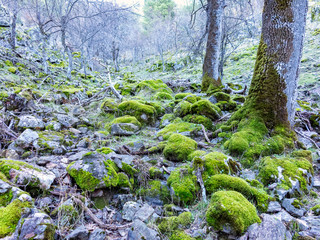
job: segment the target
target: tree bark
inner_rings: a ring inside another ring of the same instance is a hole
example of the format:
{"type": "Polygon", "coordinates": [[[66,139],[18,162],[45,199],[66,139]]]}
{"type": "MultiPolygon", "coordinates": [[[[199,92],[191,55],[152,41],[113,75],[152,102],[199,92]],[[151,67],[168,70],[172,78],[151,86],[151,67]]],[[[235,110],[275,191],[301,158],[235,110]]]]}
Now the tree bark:
{"type": "Polygon", "coordinates": [[[299,72],[305,29],[308,4],[307,0],[265,0],[264,5],[262,29],[262,33],[253,77],[246,105],[250,108],[259,113],[268,128],[271,129],[279,125],[292,126],[294,118],[297,95],[297,88],[299,72]]]}
{"type": "Polygon", "coordinates": [[[16,24],[18,12],[18,0],[14,0],[13,12],[12,16],[11,31],[10,41],[10,45],[13,51],[14,49],[15,51],[16,43],[16,24]]]}
{"type": "Polygon", "coordinates": [[[203,91],[207,91],[210,85],[216,86],[221,86],[221,81],[219,77],[219,60],[221,48],[222,30],[222,26],[223,18],[224,14],[225,0],[208,0],[207,18],[208,24],[208,37],[207,41],[206,52],[203,65],[202,88],[203,91]]]}

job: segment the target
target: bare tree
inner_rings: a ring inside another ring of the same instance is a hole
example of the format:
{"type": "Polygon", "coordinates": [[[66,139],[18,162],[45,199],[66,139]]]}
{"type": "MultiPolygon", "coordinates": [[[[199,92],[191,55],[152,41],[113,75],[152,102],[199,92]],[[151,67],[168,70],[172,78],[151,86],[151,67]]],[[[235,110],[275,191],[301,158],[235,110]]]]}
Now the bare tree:
{"type": "Polygon", "coordinates": [[[217,87],[221,85],[221,80],[219,76],[219,60],[221,48],[222,32],[222,25],[224,13],[225,4],[225,0],[208,0],[207,12],[208,16],[207,18],[208,24],[208,35],[206,51],[203,66],[202,87],[202,91],[206,91],[211,86],[217,87]]]}

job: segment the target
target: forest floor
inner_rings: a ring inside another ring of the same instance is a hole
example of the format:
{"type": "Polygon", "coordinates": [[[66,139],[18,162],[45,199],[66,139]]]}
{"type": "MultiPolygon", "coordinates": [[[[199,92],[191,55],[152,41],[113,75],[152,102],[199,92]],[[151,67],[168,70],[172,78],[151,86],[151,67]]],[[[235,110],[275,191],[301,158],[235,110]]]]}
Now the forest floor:
{"type": "MultiPolygon", "coordinates": [[[[50,50],[49,74],[43,74],[40,55],[24,44],[29,35],[22,33],[16,54],[5,48],[0,48],[0,125],[1,129],[0,176],[0,239],[158,239],[320,239],[320,178],[319,171],[320,117],[319,113],[320,87],[320,63],[319,32],[308,29],[302,61],[295,129],[297,136],[294,143],[296,149],[290,149],[280,142],[268,142],[269,138],[262,139],[264,144],[273,144],[277,150],[273,155],[262,151],[251,159],[254,163],[249,166],[247,154],[255,146],[248,146],[243,155],[228,151],[226,143],[237,129],[237,125],[226,124],[234,112],[241,108],[247,93],[243,88],[250,85],[258,43],[244,46],[232,54],[225,64],[224,87],[209,93],[201,93],[201,61],[182,55],[166,56],[166,70],[162,72],[162,63],[152,57],[144,63],[123,67],[120,72],[90,71],[86,75],[80,70],[79,53],[73,53],[75,62],[71,81],[66,78],[67,62],[58,51],[50,50]]],[[[1,41],[6,41],[7,29],[2,29],[0,36],[1,41]]]]}

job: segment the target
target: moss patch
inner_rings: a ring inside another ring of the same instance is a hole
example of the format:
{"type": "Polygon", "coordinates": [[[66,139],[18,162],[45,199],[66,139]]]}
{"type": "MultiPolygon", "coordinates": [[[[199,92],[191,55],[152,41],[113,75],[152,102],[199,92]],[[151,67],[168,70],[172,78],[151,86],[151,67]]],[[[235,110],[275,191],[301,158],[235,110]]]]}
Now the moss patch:
{"type": "Polygon", "coordinates": [[[15,231],[17,225],[19,220],[20,220],[22,213],[25,208],[27,208],[31,207],[31,203],[27,202],[21,202],[21,201],[17,199],[4,208],[0,208],[0,238],[2,238],[11,234],[15,231]]]}
{"type": "Polygon", "coordinates": [[[173,134],[176,133],[191,132],[196,132],[201,130],[201,126],[197,124],[185,122],[181,121],[176,121],[166,126],[160,131],[157,134],[158,137],[161,136],[166,140],[173,134]]]}
{"type": "Polygon", "coordinates": [[[164,149],[163,153],[165,157],[169,160],[174,161],[183,161],[187,160],[189,154],[196,150],[197,146],[197,143],[193,140],[192,139],[187,137],[180,134],[172,134],[169,138],[166,146],[164,149]]]}
{"type": "Polygon", "coordinates": [[[193,169],[188,166],[183,166],[176,169],[172,172],[171,173],[167,181],[168,186],[173,188],[174,192],[174,200],[177,202],[181,202],[184,204],[188,204],[193,202],[196,197],[196,193],[200,190],[199,189],[196,176],[193,173],[193,169]]]}
{"type": "Polygon", "coordinates": [[[169,235],[175,230],[176,230],[179,228],[185,228],[192,223],[192,214],[189,212],[184,212],[177,216],[176,216],[164,218],[162,220],[158,227],[161,233],[169,235]]]}
{"type": "Polygon", "coordinates": [[[236,191],[244,195],[249,201],[253,201],[256,205],[258,209],[259,210],[263,212],[267,211],[269,201],[271,198],[263,189],[259,189],[251,186],[244,180],[238,177],[234,177],[223,174],[219,174],[211,177],[206,183],[206,188],[209,193],[212,193],[219,190],[231,190],[236,191]]]}
{"type": "Polygon", "coordinates": [[[261,221],[257,214],[255,207],[245,198],[242,194],[235,191],[218,191],[212,195],[211,199],[206,215],[207,223],[212,226],[217,230],[223,230],[223,226],[229,226],[235,234],[240,234],[244,232],[249,226],[256,222],[260,223],[261,221]]]}
{"type": "Polygon", "coordinates": [[[220,117],[221,113],[221,111],[217,106],[213,105],[210,101],[206,100],[202,100],[198,101],[191,106],[191,110],[192,114],[203,115],[207,117],[212,120],[216,120],[220,117]]]}

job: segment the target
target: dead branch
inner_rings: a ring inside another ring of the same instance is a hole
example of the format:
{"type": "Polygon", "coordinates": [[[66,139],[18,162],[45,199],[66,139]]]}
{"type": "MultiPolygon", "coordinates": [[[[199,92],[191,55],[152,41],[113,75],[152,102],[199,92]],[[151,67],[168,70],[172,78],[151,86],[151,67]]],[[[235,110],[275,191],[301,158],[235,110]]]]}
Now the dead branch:
{"type": "Polygon", "coordinates": [[[208,143],[210,143],[210,139],[209,139],[204,126],[203,125],[202,123],[201,126],[201,127],[204,134],[205,138],[208,143]]]}
{"type": "Polygon", "coordinates": [[[304,138],[312,142],[314,146],[318,149],[318,156],[319,154],[320,149],[317,143],[312,139],[306,135],[301,132],[300,132],[297,130],[295,130],[295,132],[304,138]]]}
{"type": "Polygon", "coordinates": [[[199,167],[198,167],[195,173],[196,177],[201,189],[202,200],[205,202],[207,202],[206,194],[206,190],[204,186],[204,183],[202,177],[202,169],[199,167]]]}
{"type": "Polygon", "coordinates": [[[228,86],[226,86],[226,89],[230,91],[234,94],[245,94],[247,89],[247,85],[244,85],[246,86],[242,89],[237,91],[238,90],[234,90],[228,86]]]}

